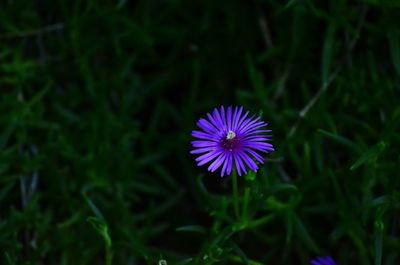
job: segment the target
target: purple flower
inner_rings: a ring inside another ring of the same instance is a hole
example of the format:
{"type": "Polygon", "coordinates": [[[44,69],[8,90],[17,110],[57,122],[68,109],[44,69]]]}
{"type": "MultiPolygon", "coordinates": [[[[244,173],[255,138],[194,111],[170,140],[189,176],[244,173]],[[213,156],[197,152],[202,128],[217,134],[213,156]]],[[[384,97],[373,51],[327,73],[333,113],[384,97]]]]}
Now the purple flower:
{"type": "Polygon", "coordinates": [[[315,259],[310,261],[311,264],[314,265],[336,265],[336,264],[332,258],[328,256],[326,257],[318,257],[315,259]]]}
{"type": "Polygon", "coordinates": [[[230,174],[234,165],[239,176],[243,173],[247,173],[246,166],[255,172],[259,169],[254,159],[260,163],[265,162],[260,153],[268,153],[275,150],[269,142],[271,136],[267,134],[272,131],[263,129],[268,124],[260,120],[260,117],[248,117],[249,112],[243,113],[243,107],[236,107],[233,109],[230,105],[226,110],[222,105],[219,110],[216,107],[212,113],[207,113],[208,120],[203,118],[198,121],[197,125],[202,131],[194,130],[191,135],[199,140],[192,141],[193,150],[189,153],[199,155],[196,159],[199,167],[210,162],[208,170],[212,172],[222,166],[221,176],[230,174]]]}

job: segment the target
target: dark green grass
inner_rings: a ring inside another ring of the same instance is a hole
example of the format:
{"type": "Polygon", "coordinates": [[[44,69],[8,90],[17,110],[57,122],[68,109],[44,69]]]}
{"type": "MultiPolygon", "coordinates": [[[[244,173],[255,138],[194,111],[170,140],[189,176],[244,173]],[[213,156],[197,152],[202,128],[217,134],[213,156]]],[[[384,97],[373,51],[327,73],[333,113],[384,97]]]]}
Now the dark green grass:
{"type": "Polygon", "coordinates": [[[331,255],[339,264],[400,265],[400,155],[400,51],[399,2],[395,0],[336,1],[179,1],[33,1],[12,0],[0,2],[0,264],[157,264],[163,258],[170,264],[309,264],[310,259],[318,255],[331,255]],[[238,209],[235,210],[230,178],[208,173],[205,168],[198,168],[190,154],[190,133],[199,117],[221,104],[237,104],[263,116],[273,131],[276,152],[267,156],[267,162],[258,173],[238,180],[238,209]]]}

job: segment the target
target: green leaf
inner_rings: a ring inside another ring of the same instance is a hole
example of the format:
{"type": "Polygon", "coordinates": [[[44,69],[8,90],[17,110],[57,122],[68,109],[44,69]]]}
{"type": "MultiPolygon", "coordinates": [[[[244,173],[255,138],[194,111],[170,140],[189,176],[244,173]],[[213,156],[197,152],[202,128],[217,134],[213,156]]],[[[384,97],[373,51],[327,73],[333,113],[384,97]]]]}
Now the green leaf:
{"type": "Polygon", "coordinates": [[[374,247],[375,261],[375,265],[381,265],[382,263],[382,246],[383,236],[382,232],[376,232],[374,236],[374,247]]]}
{"type": "Polygon", "coordinates": [[[105,242],[107,247],[111,247],[112,246],[112,242],[108,232],[108,228],[104,221],[96,217],[88,217],[87,220],[92,226],[103,238],[105,242]]]}
{"type": "Polygon", "coordinates": [[[249,265],[249,260],[247,256],[244,252],[237,244],[232,241],[230,241],[229,244],[232,248],[240,258],[243,262],[244,264],[249,265]]]}
{"type": "Polygon", "coordinates": [[[390,199],[389,196],[385,195],[383,196],[381,196],[376,198],[372,200],[369,206],[372,208],[375,207],[390,203],[390,199]]]}
{"type": "Polygon", "coordinates": [[[380,142],[365,152],[350,168],[350,170],[354,170],[361,166],[362,165],[372,160],[376,159],[379,154],[380,154],[385,150],[386,146],[385,142],[380,142]]]}
{"type": "Polygon", "coordinates": [[[82,191],[81,193],[89,207],[96,216],[99,220],[100,219],[104,220],[104,216],[103,215],[99,209],[92,201],[87,195],[86,192],[82,191]]]}
{"type": "Polygon", "coordinates": [[[272,195],[279,192],[283,191],[287,191],[296,192],[298,191],[298,189],[295,185],[291,184],[281,183],[271,186],[269,189],[268,188],[266,193],[272,195]]]}
{"type": "Polygon", "coordinates": [[[14,260],[7,251],[6,253],[5,251],[5,258],[7,262],[8,265],[12,265],[16,264],[14,260]]]}
{"type": "Polygon", "coordinates": [[[193,260],[193,258],[188,258],[184,260],[183,260],[178,263],[178,265],[183,265],[192,264],[193,260]]]}
{"type": "Polygon", "coordinates": [[[263,226],[270,222],[274,219],[275,219],[276,215],[274,214],[269,214],[254,220],[250,221],[246,224],[245,228],[249,229],[253,229],[259,227],[259,226],[263,226]]]}
{"type": "Polygon", "coordinates": [[[182,226],[175,229],[175,231],[182,232],[193,232],[202,234],[206,234],[206,229],[204,227],[197,225],[185,225],[187,226],[182,226]]]}
{"type": "Polygon", "coordinates": [[[342,136],[332,133],[326,131],[321,129],[318,129],[317,131],[322,134],[337,142],[346,146],[353,150],[360,152],[361,152],[360,148],[353,142],[350,140],[342,136]]]}
{"type": "Polygon", "coordinates": [[[0,191],[0,202],[2,202],[5,197],[6,199],[6,197],[12,189],[14,186],[15,182],[10,182],[9,184],[4,186],[0,191]]]}
{"type": "Polygon", "coordinates": [[[253,62],[252,58],[248,55],[247,58],[247,64],[249,73],[249,77],[254,91],[258,98],[266,98],[266,91],[264,83],[264,76],[258,71],[253,62]]]}
{"type": "Polygon", "coordinates": [[[10,125],[4,130],[0,136],[0,151],[4,151],[3,150],[6,146],[9,140],[15,129],[15,127],[14,125],[10,125]]]}
{"type": "Polygon", "coordinates": [[[297,0],[289,0],[286,4],[283,9],[285,9],[289,8],[295,4],[296,4],[297,0]]]}
{"type": "Polygon", "coordinates": [[[322,81],[323,83],[327,82],[331,69],[333,54],[334,39],[336,28],[333,23],[330,23],[329,27],[328,27],[324,43],[322,55],[322,81]]]}
{"type": "Polygon", "coordinates": [[[298,237],[305,243],[308,248],[316,253],[318,253],[320,252],[318,247],[310,235],[308,231],[298,216],[294,213],[293,212],[293,217],[294,227],[298,237]]]}
{"type": "Polygon", "coordinates": [[[382,255],[383,239],[385,227],[385,225],[383,221],[383,217],[387,209],[386,205],[383,205],[378,208],[376,212],[374,226],[374,255],[375,265],[381,265],[382,263],[382,255]]]}
{"type": "Polygon", "coordinates": [[[211,243],[210,243],[208,248],[211,249],[220,244],[222,244],[231,237],[234,233],[234,229],[231,229],[233,228],[229,226],[225,228],[214,238],[211,243]]]}
{"type": "Polygon", "coordinates": [[[250,171],[249,170],[248,174],[247,174],[244,176],[247,181],[254,181],[256,178],[256,174],[257,176],[256,172],[250,171]]]}
{"type": "Polygon", "coordinates": [[[284,220],[285,220],[286,228],[286,245],[289,245],[291,243],[293,236],[293,220],[292,215],[293,214],[290,213],[286,214],[284,220]]]}
{"type": "Polygon", "coordinates": [[[396,72],[400,77],[400,51],[399,44],[400,46],[399,34],[396,28],[396,31],[393,31],[389,33],[389,44],[391,55],[392,61],[396,72]]]}

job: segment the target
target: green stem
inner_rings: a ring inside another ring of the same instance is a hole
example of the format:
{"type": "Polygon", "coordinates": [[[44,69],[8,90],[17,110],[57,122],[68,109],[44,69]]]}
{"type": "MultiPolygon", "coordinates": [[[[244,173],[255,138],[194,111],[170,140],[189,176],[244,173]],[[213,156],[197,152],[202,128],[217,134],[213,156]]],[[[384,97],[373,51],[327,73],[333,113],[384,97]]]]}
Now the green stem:
{"type": "Polygon", "coordinates": [[[106,263],[104,264],[108,265],[112,265],[113,255],[112,245],[110,244],[106,244],[106,250],[105,248],[106,254],[105,252],[106,256],[106,263]]]}
{"type": "Polygon", "coordinates": [[[247,221],[249,216],[248,215],[248,208],[250,196],[250,187],[246,187],[245,189],[244,196],[243,206],[242,215],[243,221],[244,219],[246,223],[247,221]]]}
{"type": "Polygon", "coordinates": [[[276,217],[275,214],[272,214],[265,216],[250,222],[248,224],[246,228],[253,229],[260,226],[264,225],[269,222],[273,220],[276,217]]]}
{"type": "Polygon", "coordinates": [[[238,219],[240,215],[239,210],[239,200],[238,187],[238,183],[237,174],[235,170],[233,170],[232,175],[232,186],[233,192],[234,208],[235,214],[238,219]]]}

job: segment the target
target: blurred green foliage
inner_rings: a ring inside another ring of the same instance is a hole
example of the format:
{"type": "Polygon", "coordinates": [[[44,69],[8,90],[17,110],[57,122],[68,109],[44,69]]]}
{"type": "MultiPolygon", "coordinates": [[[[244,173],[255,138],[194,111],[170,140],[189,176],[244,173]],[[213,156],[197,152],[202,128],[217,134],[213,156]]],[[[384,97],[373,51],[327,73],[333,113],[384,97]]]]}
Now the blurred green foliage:
{"type": "Polygon", "coordinates": [[[157,264],[163,258],[170,264],[309,264],[310,257],[329,254],[340,264],[395,265],[400,263],[400,179],[397,172],[400,162],[400,46],[400,4],[397,0],[331,1],[301,0],[205,1],[83,1],[3,0],[0,4],[0,264],[157,264]],[[276,152],[267,156],[267,163],[258,173],[238,180],[238,208],[235,212],[230,179],[206,172],[206,168],[198,168],[190,154],[190,133],[199,117],[221,104],[239,104],[263,116],[273,130],[276,152]]]}

